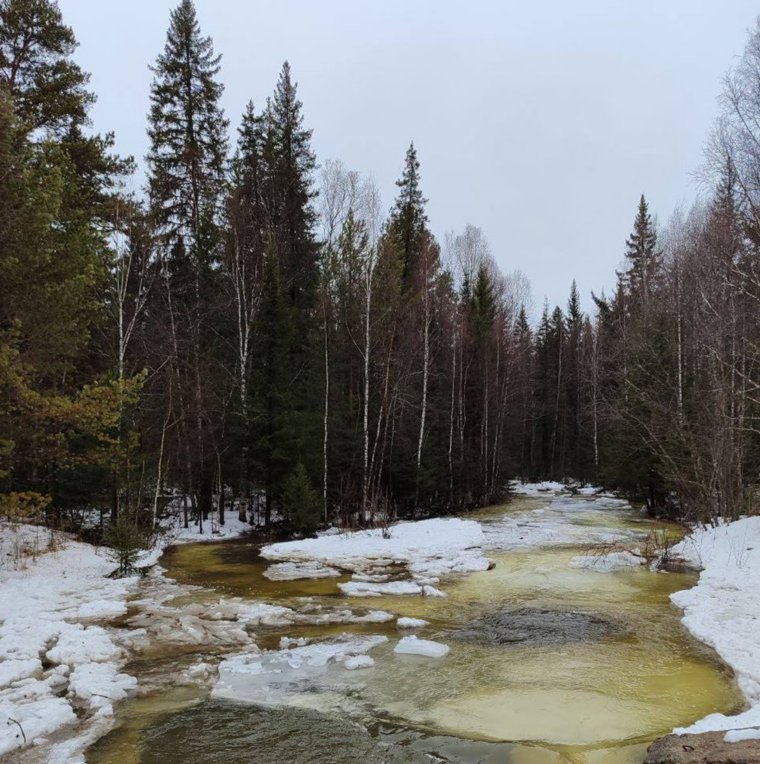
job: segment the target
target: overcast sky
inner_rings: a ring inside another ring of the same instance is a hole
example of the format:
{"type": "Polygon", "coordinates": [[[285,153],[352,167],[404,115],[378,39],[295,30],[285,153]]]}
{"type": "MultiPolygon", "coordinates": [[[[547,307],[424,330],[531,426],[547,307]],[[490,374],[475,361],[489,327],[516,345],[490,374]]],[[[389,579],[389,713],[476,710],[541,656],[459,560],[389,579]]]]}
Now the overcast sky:
{"type": "MultiPolygon", "coordinates": [[[[744,47],[747,29],[754,25],[759,5],[749,0],[560,0],[540,2],[413,0],[196,0],[200,24],[222,55],[223,105],[234,127],[248,98],[260,106],[273,88],[283,60],[289,59],[319,159],[338,157],[349,167],[374,176],[389,207],[410,139],[417,146],[431,227],[439,239],[469,222],[482,228],[503,271],[519,268],[530,278],[537,311],[546,295],[551,303],[565,303],[571,280],[576,277],[588,310],[590,290],[611,289],[640,193],[645,192],[653,210],[664,222],[679,203],[688,203],[701,189],[691,174],[701,163],[704,143],[716,113],[722,77],[744,47]]],[[[96,0],[58,0],[65,18],[81,43],[76,59],[91,75],[98,101],[93,114],[98,131],[115,130],[118,151],[142,159],[146,151],[145,119],[151,75],[148,68],[164,45],[171,0],[131,0],[125,3],[96,0]]]]}

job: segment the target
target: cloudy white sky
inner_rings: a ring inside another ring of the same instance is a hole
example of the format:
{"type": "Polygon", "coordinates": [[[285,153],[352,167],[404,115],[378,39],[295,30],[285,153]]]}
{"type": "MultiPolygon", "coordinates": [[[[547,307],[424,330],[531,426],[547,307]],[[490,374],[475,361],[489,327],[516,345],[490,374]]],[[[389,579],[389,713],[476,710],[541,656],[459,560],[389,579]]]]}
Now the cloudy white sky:
{"type": "MultiPolygon", "coordinates": [[[[389,207],[409,140],[417,144],[431,225],[438,238],[471,222],[483,229],[503,270],[521,269],[531,280],[537,309],[544,298],[564,304],[572,278],[576,278],[588,309],[590,291],[611,288],[640,193],[645,192],[661,221],[701,191],[692,174],[702,161],[702,150],[713,119],[722,76],[742,49],[760,8],[749,0],[541,0],[535,2],[426,0],[196,0],[201,25],[222,55],[223,104],[234,125],[249,97],[259,105],[272,90],[284,58],[291,63],[319,159],[338,157],[350,167],[374,176],[389,207]]],[[[78,62],[92,74],[92,86],[99,98],[93,114],[97,130],[115,130],[118,151],[141,158],[146,152],[145,120],[151,76],[148,67],[163,46],[172,0],[132,0],[126,4],[99,0],[58,0],[63,13],[79,39],[78,62]]]]}

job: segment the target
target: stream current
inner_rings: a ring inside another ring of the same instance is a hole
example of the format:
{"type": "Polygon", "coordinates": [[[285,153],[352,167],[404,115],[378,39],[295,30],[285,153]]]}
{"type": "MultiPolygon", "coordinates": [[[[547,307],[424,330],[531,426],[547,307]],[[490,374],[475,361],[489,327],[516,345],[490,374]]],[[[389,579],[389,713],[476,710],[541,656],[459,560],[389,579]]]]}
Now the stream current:
{"type": "Polygon", "coordinates": [[[707,648],[694,641],[680,625],[680,612],[669,603],[669,594],[695,584],[694,573],[654,573],[643,566],[605,572],[572,565],[575,557],[607,549],[610,543],[633,545],[650,531],[674,531],[625,509],[604,507],[583,498],[525,498],[466,517],[482,522],[494,569],[441,580],[446,598],[410,596],[343,597],[336,585],[349,577],[273,582],[262,576],[267,564],[251,541],[188,544],[170,548],[160,562],[179,584],[200,585],[175,603],[215,603],[234,596],[298,609],[315,605],[376,609],[429,621],[419,637],[447,643],[452,650],[441,660],[392,654],[399,633],[394,623],[256,627],[256,643],[260,648],[276,650],[283,636],[325,641],[345,632],[388,636],[389,642],[371,651],[376,666],[308,686],[285,707],[276,708],[212,699],[207,686],[176,686],[171,678],[190,662],[215,657],[213,647],[188,654],[156,651],[126,667],[152,689],[117,708],[118,727],[87,751],[90,764],[148,764],[276,762],[341,764],[351,762],[508,762],[512,764],[633,764],[641,761],[651,740],[714,711],[729,713],[741,708],[741,697],[730,674],[707,648]]]}

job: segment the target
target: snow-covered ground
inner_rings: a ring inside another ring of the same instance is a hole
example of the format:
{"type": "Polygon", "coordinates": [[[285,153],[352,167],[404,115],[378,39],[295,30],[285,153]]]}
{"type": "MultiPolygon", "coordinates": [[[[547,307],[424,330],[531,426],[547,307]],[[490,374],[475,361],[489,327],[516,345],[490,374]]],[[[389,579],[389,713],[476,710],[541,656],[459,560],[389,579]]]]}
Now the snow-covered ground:
{"type": "Polygon", "coordinates": [[[734,670],[738,684],[751,708],[738,716],[713,714],[688,727],[674,730],[678,734],[726,730],[726,742],[760,738],[760,517],[749,517],[735,522],[696,530],[673,549],[673,553],[702,569],[698,584],[693,588],[672,594],[671,600],[684,611],[683,623],[696,638],[713,647],[720,657],[734,670]]]}
{"type": "MultiPolygon", "coordinates": [[[[107,577],[118,566],[107,549],[75,541],[66,535],[35,526],[0,523],[0,756],[44,741],[66,727],[72,734],[64,743],[50,745],[49,761],[54,764],[81,762],[83,748],[111,727],[114,703],[135,692],[138,680],[121,670],[132,648],[146,638],[146,631],[111,628],[108,622],[127,613],[127,600],[134,596],[143,580],[136,576],[117,580],[107,577]]],[[[154,564],[168,543],[237,537],[251,528],[230,514],[224,526],[208,523],[206,534],[199,534],[197,527],[182,529],[178,520],[171,519],[155,547],[142,555],[140,565],[154,564]]],[[[193,628],[187,614],[183,614],[184,622],[172,625],[185,639],[193,628]]],[[[155,624],[166,624],[168,614],[160,611],[155,624]]],[[[162,609],[158,594],[151,604],[157,612],[162,609]]]]}
{"type": "Polygon", "coordinates": [[[191,520],[187,529],[183,527],[182,513],[175,510],[162,523],[165,538],[164,545],[179,543],[190,543],[207,540],[221,540],[239,537],[251,532],[253,528],[249,522],[240,520],[237,512],[226,511],[223,525],[219,523],[217,513],[213,512],[207,521],[203,522],[202,533],[199,525],[191,520]]]}
{"type": "Polygon", "coordinates": [[[94,623],[123,615],[127,609],[126,600],[138,579],[110,579],[106,577],[116,566],[102,549],[60,536],[53,538],[47,530],[29,526],[4,527],[0,528],[0,554],[7,565],[0,569],[0,756],[52,734],[60,728],[78,723],[77,712],[91,721],[93,726],[105,726],[113,713],[112,704],[134,690],[137,680],[119,670],[127,656],[108,629],[94,623]],[[17,557],[15,551],[19,546],[38,549],[37,559],[17,557]],[[53,543],[60,548],[45,551],[53,543]]]}

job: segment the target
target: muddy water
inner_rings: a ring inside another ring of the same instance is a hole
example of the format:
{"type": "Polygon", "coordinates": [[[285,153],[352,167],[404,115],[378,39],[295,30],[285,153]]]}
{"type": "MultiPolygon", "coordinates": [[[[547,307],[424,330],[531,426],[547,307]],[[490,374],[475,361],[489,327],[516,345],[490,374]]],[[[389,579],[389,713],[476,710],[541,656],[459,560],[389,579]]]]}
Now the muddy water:
{"type": "MultiPolygon", "coordinates": [[[[306,688],[295,709],[276,710],[209,701],[203,692],[166,688],[121,706],[121,727],[90,750],[87,761],[101,763],[285,761],[289,762],[410,761],[488,762],[602,764],[631,764],[642,760],[647,743],[676,726],[687,724],[713,711],[735,711],[742,703],[730,676],[704,647],[691,640],[680,625],[678,612],[669,605],[669,594],[694,584],[695,576],[630,568],[607,574],[569,566],[573,557],[589,549],[576,546],[545,546],[489,552],[496,569],[442,582],[447,598],[416,597],[346,598],[340,596],[334,579],[272,583],[261,575],[266,566],[252,544],[240,541],[213,545],[189,545],[172,548],[162,562],[177,581],[206,586],[188,598],[195,602],[227,596],[248,597],[297,608],[307,601],[385,609],[398,615],[424,618],[431,623],[422,636],[448,643],[452,651],[441,661],[392,654],[392,642],[373,651],[376,667],[352,675],[341,688],[306,688]],[[503,644],[457,639],[454,632],[496,613],[522,612],[528,608],[550,618],[552,613],[581,612],[611,626],[604,634],[545,642],[528,634],[523,641],[503,644]]],[[[591,537],[598,530],[646,531],[653,526],[624,511],[591,511],[581,502],[568,521],[591,537]]],[[[258,629],[258,645],[273,648],[281,636],[327,637],[347,631],[397,636],[393,624],[258,629]]],[[[522,500],[509,507],[483,513],[477,518],[487,524],[534,510],[538,501],[522,500]]]]}

